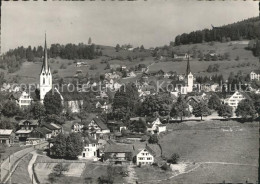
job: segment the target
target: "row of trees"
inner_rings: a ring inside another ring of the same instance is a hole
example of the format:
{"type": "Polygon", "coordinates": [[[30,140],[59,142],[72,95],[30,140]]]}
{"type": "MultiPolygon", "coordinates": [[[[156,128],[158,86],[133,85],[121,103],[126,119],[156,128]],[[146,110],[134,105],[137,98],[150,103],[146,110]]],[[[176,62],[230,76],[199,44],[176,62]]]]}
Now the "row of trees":
{"type": "Polygon", "coordinates": [[[223,26],[216,28],[210,29],[212,30],[206,29],[202,30],[194,31],[190,33],[184,33],[175,37],[175,44],[177,45],[194,43],[198,43],[216,41],[223,41],[223,42],[231,40],[249,39],[260,38],[260,34],[258,30],[260,29],[258,22],[259,21],[259,17],[253,17],[255,18],[251,18],[239,22],[223,26]]]}
{"type": "MultiPolygon", "coordinates": [[[[51,44],[51,46],[48,50],[48,57],[53,58],[60,57],[64,59],[92,59],[103,54],[100,47],[93,44],[89,45],[83,44],[84,43],[79,43],[78,45],[70,43],[65,45],[63,45],[56,43],[58,44],[51,44]]],[[[5,55],[10,57],[14,55],[17,60],[25,59],[29,61],[34,61],[35,58],[42,58],[44,54],[44,50],[42,46],[34,47],[29,46],[26,48],[22,46],[8,51],[5,55]]]]}

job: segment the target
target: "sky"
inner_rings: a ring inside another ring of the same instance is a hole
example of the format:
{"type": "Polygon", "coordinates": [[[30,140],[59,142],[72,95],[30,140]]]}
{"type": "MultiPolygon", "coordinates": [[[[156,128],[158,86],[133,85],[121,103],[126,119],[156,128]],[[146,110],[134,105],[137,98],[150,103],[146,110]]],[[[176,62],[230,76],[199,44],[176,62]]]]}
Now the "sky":
{"type": "Polygon", "coordinates": [[[54,43],[66,44],[67,43],[73,43],[77,44],[81,42],[87,43],[90,36],[93,43],[97,44],[114,46],[117,44],[126,44],[130,43],[134,46],[144,45],[146,48],[160,46],[167,44],[171,41],[179,34],[207,28],[211,28],[211,23],[215,26],[219,26],[231,23],[259,15],[258,6],[258,1],[207,1],[185,0],[153,0],[129,2],[125,1],[105,1],[98,0],[94,1],[49,1],[45,2],[39,1],[29,1],[25,2],[21,1],[16,2],[8,1],[2,1],[1,36],[1,42],[2,52],[21,46],[36,46],[44,44],[44,35],[46,30],[48,46],[54,43]]]}

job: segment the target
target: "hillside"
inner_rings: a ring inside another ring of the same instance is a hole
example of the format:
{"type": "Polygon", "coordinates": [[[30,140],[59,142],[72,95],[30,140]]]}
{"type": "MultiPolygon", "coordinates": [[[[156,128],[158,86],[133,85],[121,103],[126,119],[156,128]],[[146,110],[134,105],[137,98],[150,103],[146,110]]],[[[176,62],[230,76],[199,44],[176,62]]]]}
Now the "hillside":
{"type": "Polygon", "coordinates": [[[214,41],[219,41],[223,42],[228,41],[235,41],[245,39],[256,39],[256,38],[260,39],[260,24],[259,17],[254,17],[252,18],[251,18],[234,23],[217,27],[213,27],[214,25],[213,26],[212,24],[212,29],[206,29],[193,31],[189,33],[184,33],[175,37],[175,45],[187,44],[194,43],[200,43],[214,41]]]}
{"type": "MultiPolygon", "coordinates": [[[[103,74],[110,71],[109,69],[105,70],[107,64],[115,64],[124,65],[130,68],[140,64],[144,64],[147,66],[152,64],[149,68],[150,72],[162,70],[166,72],[170,71],[174,71],[180,74],[185,73],[187,61],[173,62],[172,58],[168,57],[169,61],[155,61],[155,57],[151,57],[151,51],[146,50],[141,52],[137,51],[120,50],[119,52],[116,52],[114,47],[106,46],[101,46],[101,48],[103,55],[98,58],[90,60],[85,59],[77,60],[72,60],[57,58],[56,59],[50,58],[49,61],[52,71],[57,71],[53,78],[58,78],[71,79],[79,69],[85,77],[87,73],[92,76],[103,74]],[[86,61],[89,65],[87,66],[76,67],[76,61],[86,61]],[[98,68],[94,70],[89,69],[91,65],[94,65],[98,68]]],[[[249,43],[248,39],[243,41],[235,41],[223,43],[218,42],[210,43],[201,43],[177,46],[168,48],[168,53],[174,52],[179,53],[190,52],[198,56],[199,53],[206,54],[213,50],[217,54],[222,55],[229,52],[230,57],[228,60],[216,61],[199,61],[199,57],[193,58],[190,62],[192,72],[197,76],[211,76],[215,74],[223,74],[225,79],[229,76],[230,72],[236,73],[241,70],[244,74],[248,74],[253,70],[259,68],[259,63],[258,58],[254,56],[250,50],[245,49],[249,43]],[[209,65],[220,64],[219,72],[208,73],[206,71],[209,65]]],[[[19,70],[13,73],[8,73],[7,70],[0,69],[0,72],[4,70],[6,78],[11,79],[17,75],[21,83],[38,83],[40,70],[42,65],[41,58],[35,62],[23,62],[19,70]]],[[[133,77],[131,80],[123,80],[126,81],[136,81],[133,77]]]]}
{"type": "MultiPolygon", "coordinates": [[[[249,74],[251,70],[253,70],[259,67],[259,59],[253,55],[252,51],[245,49],[248,45],[249,40],[245,41],[235,41],[223,43],[218,42],[210,43],[199,43],[195,44],[183,45],[168,48],[168,52],[182,53],[189,52],[198,54],[199,53],[206,54],[213,50],[217,54],[222,55],[229,52],[230,58],[229,60],[215,61],[199,61],[199,58],[193,58],[190,62],[192,72],[197,76],[206,76],[204,75],[210,76],[216,74],[223,74],[225,80],[229,76],[230,72],[236,73],[241,70],[244,74],[249,74]],[[208,65],[218,64],[220,65],[219,72],[214,72],[210,73],[206,72],[208,65]],[[239,56],[239,60],[235,59],[239,56]]],[[[185,61],[179,62],[175,62],[170,61],[164,62],[156,63],[150,67],[150,71],[156,71],[160,69],[166,71],[175,71],[180,74],[185,73],[187,62],[185,61]]]]}

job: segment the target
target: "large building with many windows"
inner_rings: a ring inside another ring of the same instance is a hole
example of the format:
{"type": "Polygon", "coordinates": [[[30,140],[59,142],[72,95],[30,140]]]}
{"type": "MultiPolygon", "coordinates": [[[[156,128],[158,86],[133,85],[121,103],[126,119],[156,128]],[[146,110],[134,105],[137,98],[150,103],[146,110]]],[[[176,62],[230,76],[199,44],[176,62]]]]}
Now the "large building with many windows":
{"type": "Polygon", "coordinates": [[[260,70],[255,70],[251,72],[250,75],[250,79],[253,80],[260,80],[260,70]]]}
{"type": "Polygon", "coordinates": [[[236,109],[238,106],[239,102],[245,99],[249,99],[250,98],[246,93],[237,91],[235,93],[230,96],[228,96],[225,100],[224,98],[224,103],[227,104],[233,108],[233,110],[237,110],[236,109]]]}

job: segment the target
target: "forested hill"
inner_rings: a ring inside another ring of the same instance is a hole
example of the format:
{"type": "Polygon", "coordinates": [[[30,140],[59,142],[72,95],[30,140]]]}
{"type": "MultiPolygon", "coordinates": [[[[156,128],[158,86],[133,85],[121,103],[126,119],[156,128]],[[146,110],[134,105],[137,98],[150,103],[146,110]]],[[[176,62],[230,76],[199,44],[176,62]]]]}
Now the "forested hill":
{"type": "Polygon", "coordinates": [[[251,18],[234,23],[227,25],[226,25],[219,27],[215,27],[211,29],[207,29],[199,30],[188,33],[184,33],[175,37],[175,45],[179,45],[184,44],[182,45],[193,43],[198,43],[215,41],[219,41],[223,42],[228,41],[232,41],[244,39],[260,39],[260,24],[259,17],[255,17],[251,18]]]}

